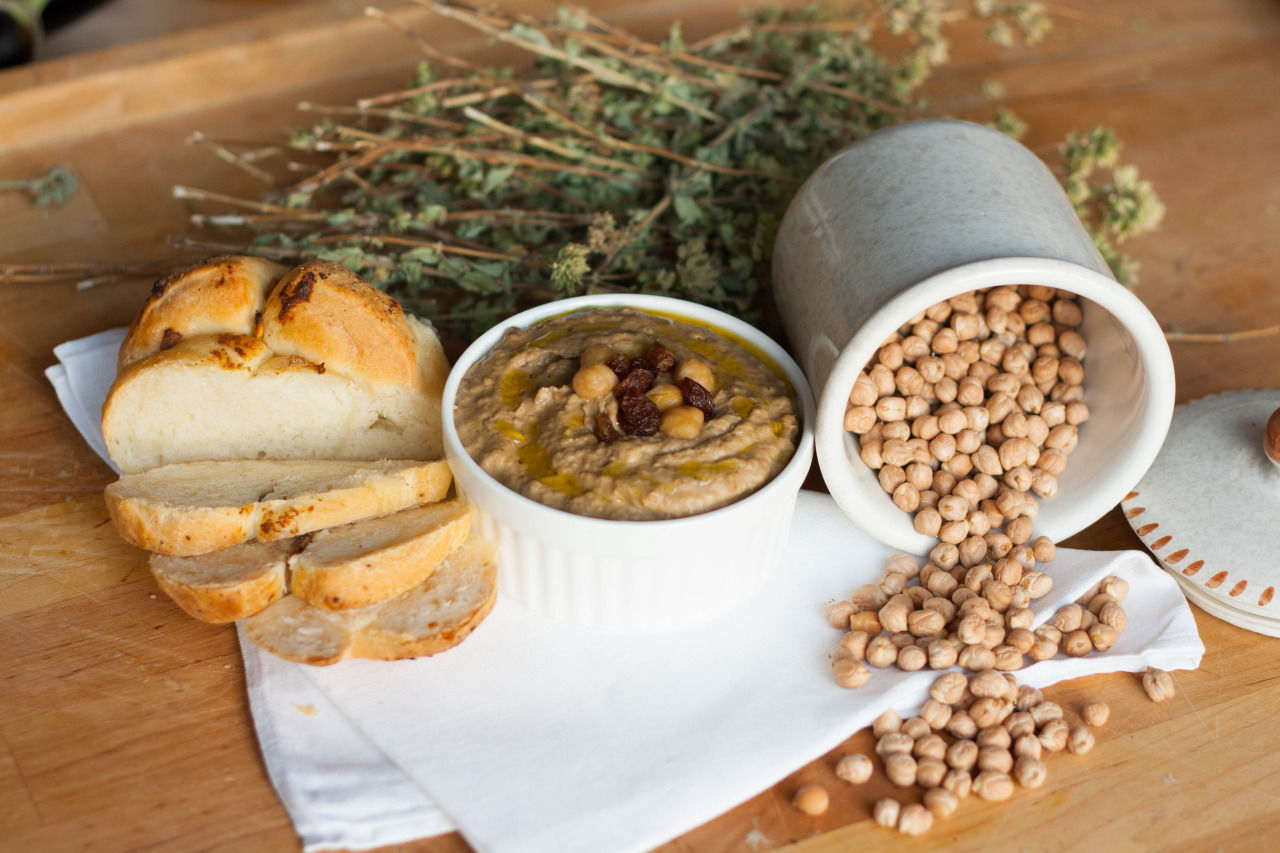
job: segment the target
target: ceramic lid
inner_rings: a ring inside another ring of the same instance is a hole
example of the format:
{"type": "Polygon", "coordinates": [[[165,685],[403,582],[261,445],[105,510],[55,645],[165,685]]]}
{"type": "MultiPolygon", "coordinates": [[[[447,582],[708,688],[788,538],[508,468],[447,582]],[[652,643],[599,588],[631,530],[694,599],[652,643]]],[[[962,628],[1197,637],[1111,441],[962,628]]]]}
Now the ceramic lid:
{"type": "Polygon", "coordinates": [[[1128,522],[1162,566],[1178,580],[1188,598],[1208,612],[1235,625],[1270,636],[1280,636],[1280,538],[1275,535],[1280,523],[1280,466],[1271,462],[1263,450],[1263,435],[1268,418],[1280,405],[1280,389],[1231,392],[1207,397],[1176,408],[1166,440],[1153,465],[1121,504],[1128,522]]]}

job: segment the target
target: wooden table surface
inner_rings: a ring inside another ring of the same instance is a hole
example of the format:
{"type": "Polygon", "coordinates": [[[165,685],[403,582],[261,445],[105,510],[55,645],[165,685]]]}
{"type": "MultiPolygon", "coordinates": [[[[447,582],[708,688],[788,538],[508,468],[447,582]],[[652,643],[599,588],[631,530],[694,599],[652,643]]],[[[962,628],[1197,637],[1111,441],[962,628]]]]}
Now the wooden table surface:
{"type": "MultiPolygon", "coordinates": [[[[292,849],[299,843],[265,773],[254,738],[234,631],[188,619],[156,589],[140,552],[118,541],[106,517],[100,492],[112,476],[67,423],[43,374],[55,343],[128,322],[150,285],[149,277],[135,276],[81,290],[73,282],[0,284],[0,849],[292,849]]],[[[1108,123],[1169,206],[1162,230],[1129,245],[1143,267],[1138,293],[1166,329],[1236,331],[1280,323],[1280,6],[1269,0],[1073,0],[1049,5],[1058,25],[1046,43],[1028,50],[998,51],[967,29],[931,87],[933,111],[986,120],[993,113],[992,88],[1032,127],[1026,143],[1046,155],[1067,130],[1108,123]]],[[[83,188],[64,208],[34,209],[17,194],[0,194],[0,264],[88,261],[131,265],[175,260],[166,236],[183,230],[187,209],[169,193],[175,183],[253,195],[261,186],[185,140],[196,129],[220,138],[274,141],[309,119],[292,108],[302,98],[336,104],[399,86],[416,58],[413,48],[360,14],[361,3],[326,0],[312,4],[244,4],[244,17],[148,42],[54,60],[0,74],[0,178],[34,175],[57,163],[77,170],[83,188]]],[[[1280,641],[1245,632],[1196,610],[1207,653],[1199,671],[1177,673],[1178,697],[1159,705],[1149,702],[1132,674],[1097,676],[1057,686],[1051,695],[1070,709],[1091,696],[1110,702],[1114,715],[1090,755],[1055,757],[1046,786],[998,807],[971,800],[924,839],[909,839],[873,826],[869,805],[890,788],[883,779],[854,790],[834,778],[837,757],[872,746],[866,731],[736,808],[662,848],[692,851],[947,849],[1257,850],[1280,846],[1280,729],[1269,718],[1280,702],[1280,641]],[[834,793],[830,812],[810,819],[788,806],[793,790],[818,781],[834,793]]],[[[1224,390],[1280,386],[1280,335],[1220,344],[1172,343],[1181,402],[1224,390]]],[[[587,5],[650,37],[677,13],[695,37],[733,21],[735,3],[697,1],[691,4],[607,1],[587,5]]],[[[1103,549],[1142,547],[1116,509],[1068,544],[1103,549]]],[[[417,14],[436,43],[467,53],[501,54],[471,35],[417,14]]],[[[467,849],[455,834],[406,846],[424,852],[467,849]]],[[[1275,504],[1258,508],[1258,535],[1275,535],[1275,504]]],[[[1207,500],[1231,483],[1205,482],[1207,500]]]]}

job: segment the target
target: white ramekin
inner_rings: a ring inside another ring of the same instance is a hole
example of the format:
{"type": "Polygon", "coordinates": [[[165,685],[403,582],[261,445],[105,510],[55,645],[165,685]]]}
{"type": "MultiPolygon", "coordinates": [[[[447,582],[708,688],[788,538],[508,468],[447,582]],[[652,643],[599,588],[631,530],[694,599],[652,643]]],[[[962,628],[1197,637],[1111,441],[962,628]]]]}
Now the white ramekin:
{"type": "Polygon", "coordinates": [[[474,503],[479,531],[499,545],[499,587],[505,596],[556,619],[611,630],[666,630],[708,620],[750,596],[776,566],[788,535],[797,494],[810,468],[813,451],[814,400],[802,371],[784,350],[761,332],[728,314],[686,301],[659,296],[615,294],[571,298],[543,305],[512,317],[479,337],[454,364],[443,391],[444,447],[459,490],[474,503]],[[482,470],[462,446],[453,418],[457,390],[468,369],[495,346],[508,327],[524,327],[546,318],[578,310],[602,307],[627,307],[683,318],[718,329],[755,347],[782,370],[795,390],[802,430],[794,457],[774,479],[751,495],[725,507],[699,515],[670,520],[620,521],[584,517],[542,505],[507,488],[482,470]]]}
{"type": "Polygon", "coordinates": [[[816,453],[827,488],[846,514],[869,533],[892,547],[920,555],[937,541],[918,533],[881,488],[873,471],[861,462],[853,436],[843,430],[843,415],[854,380],[886,338],[912,316],[938,302],[975,289],[1010,284],[1050,285],[1082,296],[1087,344],[1085,398],[1091,412],[1053,498],[1042,501],[1035,531],[1057,541],[1080,531],[1121,501],[1155,459],[1171,420],[1175,394],[1172,358],[1158,322],[1133,294],[1115,281],[1050,170],[1029,150],[998,131],[962,121],[930,120],[897,125],[856,142],[823,164],[797,192],[781,225],[774,252],[774,292],[789,340],[818,398],[816,453]]]}

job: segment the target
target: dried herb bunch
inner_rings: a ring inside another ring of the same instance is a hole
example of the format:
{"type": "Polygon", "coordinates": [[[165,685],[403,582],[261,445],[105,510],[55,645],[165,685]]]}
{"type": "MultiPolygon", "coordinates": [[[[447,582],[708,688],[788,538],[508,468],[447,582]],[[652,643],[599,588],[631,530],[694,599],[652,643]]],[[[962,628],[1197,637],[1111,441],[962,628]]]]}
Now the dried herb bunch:
{"type": "MultiPolygon", "coordinates": [[[[564,8],[547,21],[435,0],[415,0],[440,14],[531,54],[527,67],[481,68],[423,45],[431,61],[420,66],[412,87],[344,107],[312,107],[329,115],[291,140],[300,157],[331,157],[305,179],[261,201],[240,200],[180,187],[179,194],[239,208],[239,213],[192,217],[200,225],[233,229],[233,241],[188,240],[186,245],[217,249],[248,242],[253,252],[286,260],[312,255],[344,263],[457,337],[466,338],[528,304],[581,293],[640,291],[681,296],[760,322],[767,306],[768,257],[778,221],[798,183],[835,150],[918,109],[918,89],[949,55],[944,29],[963,18],[987,19],[989,36],[1003,43],[1039,40],[1049,25],[1039,3],[986,0],[869,0],[845,12],[828,7],[755,10],[735,28],[690,44],[674,24],[661,44],[641,40],[580,9],[564,8]]],[[[1080,209],[1102,210],[1087,169],[1075,171],[1080,209]]],[[[373,8],[368,11],[417,39],[409,27],[373,8]]],[[[996,126],[1017,125],[1007,114],[996,126]]]]}

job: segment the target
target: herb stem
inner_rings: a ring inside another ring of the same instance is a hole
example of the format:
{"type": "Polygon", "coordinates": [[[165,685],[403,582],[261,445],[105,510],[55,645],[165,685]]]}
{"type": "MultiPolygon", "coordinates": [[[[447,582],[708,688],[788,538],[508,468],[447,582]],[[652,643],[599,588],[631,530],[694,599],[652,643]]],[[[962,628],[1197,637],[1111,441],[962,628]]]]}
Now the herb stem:
{"type": "Polygon", "coordinates": [[[378,7],[367,6],[363,12],[366,16],[375,18],[408,38],[425,54],[435,60],[452,67],[467,71],[479,70],[474,64],[455,56],[442,52],[433,45],[415,28],[401,22],[378,7]]]}
{"type": "Polygon", "coordinates": [[[374,243],[382,243],[402,246],[431,248],[442,254],[453,254],[470,257],[507,261],[524,264],[532,262],[529,258],[481,249],[470,248],[453,244],[448,244],[438,240],[420,240],[392,235],[346,233],[321,236],[315,242],[325,244],[351,242],[374,243]]]}
{"type": "Polygon", "coordinates": [[[204,136],[203,132],[195,131],[185,141],[190,145],[201,145],[205,147],[221,160],[262,182],[268,184],[274,183],[274,179],[269,173],[254,165],[224,146],[204,136]]]}
{"type": "Polygon", "coordinates": [[[463,114],[475,122],[492,128],[530,145],[561,156],[570,160],[582,160],[603,166],[637,174],[643,174],[645,170],[638,166],[624,162],[570,149],[546,139],[542,136],[528,134],[510,125],[500,121],[473,107],[463,107],[463,114]]]}
{"type": "Polygon", "coordinates": [[[1172,342],[1189,343],[1224,343],[1255,339],[1280,334],[1280,324],[1231,332],[1209,333],[1184,332],[1177,330],[1166,330],[1164,334],[1167,340],[1172,342]]]}
{"type": "Polygon", "coordinates": [[[263,214],[277,214],[300,220],[323,220],[327,217],[323,211],[300,210],[259,201],[245,199],[192,187],[176,184],[172,189],[172,196],[176,199],[184,199],[211,202],[256,211],[263,214]]]}

